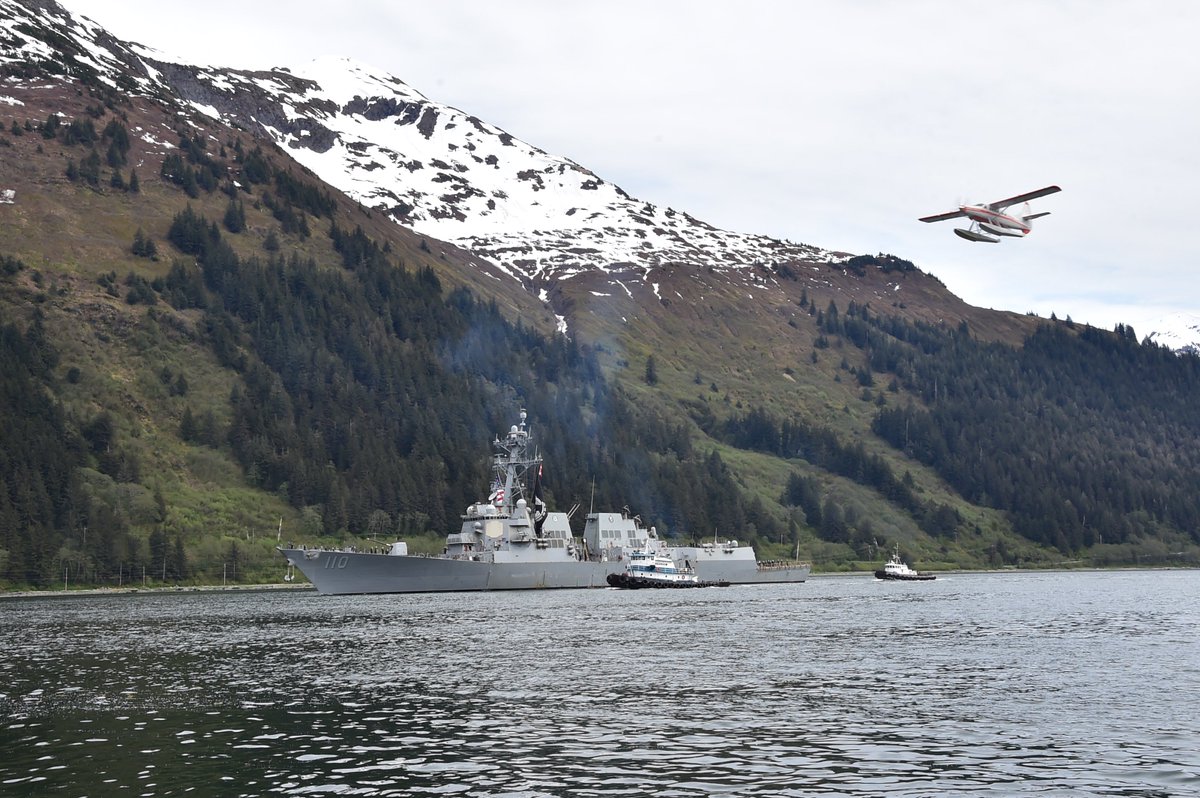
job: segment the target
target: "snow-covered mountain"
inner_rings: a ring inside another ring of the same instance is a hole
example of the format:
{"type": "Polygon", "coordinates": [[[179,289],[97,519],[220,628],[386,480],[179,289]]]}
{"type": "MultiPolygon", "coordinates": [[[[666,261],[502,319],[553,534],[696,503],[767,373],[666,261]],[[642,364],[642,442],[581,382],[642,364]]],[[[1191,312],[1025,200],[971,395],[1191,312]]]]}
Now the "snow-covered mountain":
{"type": "Polygon", "coordinates": [[[1178,352],[1189,352],[1200,356],[1200,314],[1179,312],[1157,319],[1145,336],[1156,343],[1178,352]]]}
{"type": "Polygon", "coordinates": [[[75,17],[53,0],[0,0],[0,73],[7,83],[44,74],[63,75],[89,83],[102,83],[113,88],[165,97],[161,84],[157,83],[128,44],[117,39],[87,17],[75,17]]]}
{"type": "Polygon", "coordinates": [[[497,264],[532,284],[566,278],[584,270],[681,264],[724,269],[779,262],[830,262],[845,256],[815,247],[718,229],[683,212],[637,199],[573,161],[545,152],[476,117],[431,100],[395,78],[349,59],[318,59],[301,69],[255,73],[152,62],[159,74],[195,108],[224,121],[262,130],[321,178],[371,208],[386,212],[397,222],[430,237],[455,244],[497,264]]]}
{"type": "Polygon", "coordinates": [[[119,42],[89,20],[74,18],[50,0],[0,0],[0,22],[7,37],[0,47],[0,61],[45,63],[66,45],[69,71],[140,93],[180,98],[198,112],[268,135],[324,181],[418,233],[459,246],[503,268],[531,288],[590,270],[679,264],[725,270],[765,264],[838,261],[844,254],[762,236],[720,230],[681,211],[638,200],[575,162],[545,152],[476,117],[431,100],[394,77],[349,59],[317,59],[302,68],[255,72],[182,64],[162,53],[141,46],[119,42]],[[30,13],[55,36],[38,35],[18,21],[30,13]]]}
{"type": "MultiPolygon", "coordinates": [[[[549,154],[472,115],[430,99],[398,79],[350,59],[322,58],[299,68],[257,72],[187,64],[158,51],[117,39],[86,18],[74,17],[53,0],[0,0],[0,73],[10,82],[50,72],[148,97],[267,135],[325,182],[419,234],[454,244],[501,269],[530,291],[544,297],[548,288],[586,273],[592,280],[614,271],[637,274],[658,294],[658,276],[666,266],[675,274],[718,273],[731,282],[762,287],[772,273],[757,267],[841,264],[850,256],[815,246],[719,229],[682,211],[639,199],[569,159],[549,154]]],[[[1174,319],[1150,333],[1153,340],[1176,349],[1198,348],[1200,326],[1174,319]]]]}

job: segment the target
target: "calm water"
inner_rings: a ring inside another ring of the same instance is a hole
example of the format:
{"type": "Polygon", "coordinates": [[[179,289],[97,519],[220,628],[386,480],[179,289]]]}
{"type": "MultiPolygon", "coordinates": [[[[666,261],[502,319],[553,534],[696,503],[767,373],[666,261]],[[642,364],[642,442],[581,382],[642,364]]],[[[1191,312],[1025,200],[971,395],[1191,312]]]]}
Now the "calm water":
{"type": "Polygon", "coordinates": [[[0,600],[0,795],[168,795],[641,796],[1200,795],[1200,571],[943,576],[931,583],[892,584],[865,577],[816,577],[805,584],[682,591],[580,591],[323,598],[308,592],[210,593],[0,600]]]}

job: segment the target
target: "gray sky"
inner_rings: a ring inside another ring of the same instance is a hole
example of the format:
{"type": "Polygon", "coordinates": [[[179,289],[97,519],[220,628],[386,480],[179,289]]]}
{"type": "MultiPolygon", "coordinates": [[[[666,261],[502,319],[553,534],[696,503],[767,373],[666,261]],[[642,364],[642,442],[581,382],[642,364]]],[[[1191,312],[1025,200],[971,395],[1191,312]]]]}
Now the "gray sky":
{"type": "Polygon", "coordinates": [[[319,55],[345,55],[388,71],[432,99],[472,113],[551,153],[567,156],[641,199],[683,210],[714,225],[857,253],[890,253],[911,260],[974,305],[1076,319],[1107,328],[1124,321],[1144,336],[1168,313],[1200,314],[1200,283],[1189,192],[1200,173],[1200,4],[1188,0],[1007,2],[981,7],[946,0],[781,2],[490,0],[231,2],[179,3],[172,0],[64,0],[70,11],[90,17],[117,35],[198,62],[244,68],[300,65],[319,55]],[[1026,239],[974,245],[953,236],[954,222],[924,225],[916,217],[953,210],[959,202],[996,200],[1054,183],[1064,192],[1034,202],[1033,209],[1051,211],[1026,239]]]}

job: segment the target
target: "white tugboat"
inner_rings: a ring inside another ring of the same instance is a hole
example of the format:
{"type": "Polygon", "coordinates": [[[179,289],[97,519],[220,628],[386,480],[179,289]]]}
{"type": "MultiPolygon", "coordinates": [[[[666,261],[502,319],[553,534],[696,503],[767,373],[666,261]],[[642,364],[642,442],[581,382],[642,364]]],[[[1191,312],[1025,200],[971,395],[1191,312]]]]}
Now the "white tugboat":
{"type": "MultiPolygon", "coordinates": [[[[608,574],[607,579],[608,584],[614,587],[630,589],[651,588],[682,588],[720,586],[728,586],[728,581],[701,581],[693,567],[686,563],[682,567],[671,557],[671,549],[662,545],[651,537],[643,549],[629,552],[628,561],[624,572],[608,574]]],[[[653,537],[654,528],[650,530],[653,537]]]]}
{"type": "Polygon", "coordinates": [[[936,579],[936,575],[928,572],[921,572],[913,570],[901,559],[897,544],[894,552],[883,568],[875,571],[875,578],[883,580],[912,581],[927,581],[936,579]]]}
{"type": "MultiPolygon", "coordinates": [[[[458,530],[448,534],[441,555],[411,555],[404,540],[377,551],[280,546],[279,552],[323,594],[345,594],[607,587],[607,575],[624,573],[629,553],[660,545],[653,529],[647,530],[628,512],[592,512],[586,516],[582,539],[573,537],[569,513],[549,512],[541,497],[540,478],[542,459],[536,451],[523,409],[518,424],[494,441],[492,488],[489,497],[467,507],[458,530]]],[[[804,582],[809,574],[809,564],[787,561],[759,563],[752,548],[732,541],[717,545],[664,548],[672,561],[686,562],[698,579],[733,583],[804,582]]]]}

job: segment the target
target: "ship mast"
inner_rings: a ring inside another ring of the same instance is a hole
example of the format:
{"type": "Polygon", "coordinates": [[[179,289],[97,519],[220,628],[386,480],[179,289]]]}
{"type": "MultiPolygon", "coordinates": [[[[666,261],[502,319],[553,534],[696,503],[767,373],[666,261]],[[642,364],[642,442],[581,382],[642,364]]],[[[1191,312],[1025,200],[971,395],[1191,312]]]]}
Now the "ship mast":
{"type": "Polygon", "coordinates": [[[519,499],[526,499],[526,476],[530,468],[541,463],[541,458],[535,454],[531,456],[528,453],[532,445],[532,437],[526,425],[527,412],[522,408],[519,415],[520,420],[518,425],[513,425],[505,438],[498,438],[493,442],[496,449],[493,464],[495,478],[503,490],[502,498],[497,497],[497,507],[503,515],[511,515],[519,499]]]}

